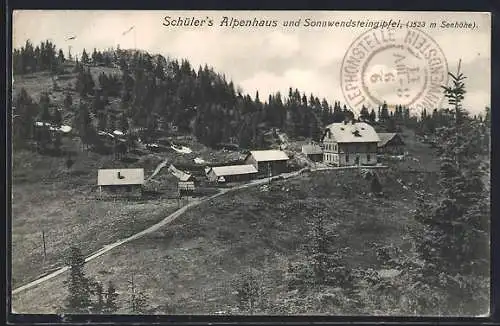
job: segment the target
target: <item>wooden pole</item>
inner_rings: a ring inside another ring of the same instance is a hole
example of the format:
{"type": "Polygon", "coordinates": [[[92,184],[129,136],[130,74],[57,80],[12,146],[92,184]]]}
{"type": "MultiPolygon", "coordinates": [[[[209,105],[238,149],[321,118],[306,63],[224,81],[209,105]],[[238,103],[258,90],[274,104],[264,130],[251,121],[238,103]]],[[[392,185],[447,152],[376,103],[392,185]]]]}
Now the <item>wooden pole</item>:
{"type": "Polygon", "coordinates": [[[271,166],[269,161],[268,164],[268,176],[269,178],[268,183],[270,188],[271,182],[271,177],[272,175],[271,170],[271,166]]]}
{"type": "Polygon", "coordinates": [[[45,234],[44,230],[42,230],[42,234],[43,248],[44,259],[44,263],[45,265],[46,255],[46,247],[45,234]]]}
{"type": "Polygon", "coordinates": [[[135,313],[135,294],[134,281],[134,277],[132,274],[131,279],[129,282],[131,286],[131,290],[130,305],[133,313],[134,311],[135,313]]]}

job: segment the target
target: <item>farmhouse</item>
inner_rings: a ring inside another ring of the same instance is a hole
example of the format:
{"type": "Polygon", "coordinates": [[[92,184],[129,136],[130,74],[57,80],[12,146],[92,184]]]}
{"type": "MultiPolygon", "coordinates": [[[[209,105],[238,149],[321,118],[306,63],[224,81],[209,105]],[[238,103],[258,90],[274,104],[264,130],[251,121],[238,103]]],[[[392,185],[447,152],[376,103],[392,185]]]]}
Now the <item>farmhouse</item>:
{"type": "Polygon", "coordinates": [[[309,159],[315,162],[321,162],[323,159],[323,150],[319,145],[313,144],[302,145],[302,153],[306,155],[309,159]]]}
{"type": "Polygon", "coordinates": [[[102,169],[98,170],[98,178],[97,182],[100,195],[106,194],[140,196],[142,193],[142,187],[144,183],[144,169],[141,168],[137,169],[102,169]]]}
{"type": "Polygon", "coordinates": [[[377,145],[378,147],[378,153],[383,154],[402,155],[404,152],[404,142],[399,134],[395,133],[378,133],[380,140],[377,145]]]}
{"type": "Polygon", "coordinates": [[[274,175],[286,172],[287,168],[287,162],[289,158],[285,152],[278,150],[259,150],[257,151],[251,151],[244,160],[245,164],[251,164],[256,168],[259,173],[262,173],[274,175]]]}
{"type": "Polygon", "coordinates": [[[209,181],[214,182],[223,182],[246,181],[252,179],[258,171],[257,170],[254,165],[248,164],[250,165],[240,165],[222,166],[214,167],[210,168],[207,172],[207,177],[209,181]]]}
{"type": "Polygon", "coordinates": [[[334,123],[327,126],[323,136],[324,152],[324,162],[338,166],[361,165],[375,165],[377,162],[377,145],[380,139],[372,126],[364,122],[346,122],[340,123],[334,123]]]}

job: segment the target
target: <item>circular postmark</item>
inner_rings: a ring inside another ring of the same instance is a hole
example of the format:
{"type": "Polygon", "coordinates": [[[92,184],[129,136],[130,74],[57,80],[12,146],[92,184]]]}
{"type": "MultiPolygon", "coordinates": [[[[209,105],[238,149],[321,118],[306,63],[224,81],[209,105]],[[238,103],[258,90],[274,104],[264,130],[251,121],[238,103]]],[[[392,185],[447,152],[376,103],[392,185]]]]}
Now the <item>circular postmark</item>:
{"type": "Polygon", "coordinates": [[[400,105],[410,109],[433,109],[439,107],[444,97],[441,86],[447,84],[448,78],[448,65],[443,52],[437,43],[427,34],[417,29],[383,29],[379,28],[369,30],[357,38],[348,49],[343,59],[341,69],[341,86],[344,97],[348,105],[355,111],[359,112],[362,107],[375,108],[385,103],[390,108],[400,105]]]}

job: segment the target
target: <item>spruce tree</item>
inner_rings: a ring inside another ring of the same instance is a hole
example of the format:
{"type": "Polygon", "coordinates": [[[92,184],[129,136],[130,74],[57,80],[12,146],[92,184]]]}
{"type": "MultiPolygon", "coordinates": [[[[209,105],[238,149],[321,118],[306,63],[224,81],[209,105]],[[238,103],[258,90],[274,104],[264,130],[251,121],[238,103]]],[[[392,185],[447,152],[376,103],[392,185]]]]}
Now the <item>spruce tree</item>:
{"type": "Polygon", "coordinates": [[[369,121],[370,119],[370,114],[367,108],[363,105],[360,111],[359,117],[360,121],[369,121]]]}
{"type": "Polygon", "coordinates": [[[369,120],[372,124],[373,123],[376,121],[376,114],[374,109],[372,109],[369,115],[369,120]]]}
{"type": "Polygon", "coordinates": [[[480,314],[488,295],[484,285],[488,283],[489,269],[488,263],[489,223],[489,191],[482,182],[484,172],[482,159],[489,153],[480,145],[485,133],[479,126],[479,122],[469,117],[466,111],[462,110],[461,105],[465,92],[464,77],[459,67],[457,74],[450,73],[453,85],[443,87],[446,96],[450,99],[449,103],[454,106],[455,124],[437,129],[437,141],[438,151],[441,161],[439,183],[441,190],[440,195],[434,202],[428,199],[420,204],[415,217],[418,222],[422,224],[424,231],[416,237],[417,249],[421,258],[426,264],[424,268],[427,283],[438,289],[445,291],[448,308],[459,314],[480,314]]]}
{"type": "Polygon", "coordinates": [[[92,291],[91,287],[92,283],[85,275],[84,268],[85,260],[79,248],[75,247],[71,247],[69,255],[66,260],[66,264],[69,265],[69,275],[66,283],[68,287],[68,294],[65,305],[65,311],[68,313],[90,313],[92,306],[91,297],[92,291]]]}
{"type": "Polygon", "coordinates": [[[90,60],[88,55],[84,47],[81,57],[81,60],[82,64],[89,64],[90,60]]]}

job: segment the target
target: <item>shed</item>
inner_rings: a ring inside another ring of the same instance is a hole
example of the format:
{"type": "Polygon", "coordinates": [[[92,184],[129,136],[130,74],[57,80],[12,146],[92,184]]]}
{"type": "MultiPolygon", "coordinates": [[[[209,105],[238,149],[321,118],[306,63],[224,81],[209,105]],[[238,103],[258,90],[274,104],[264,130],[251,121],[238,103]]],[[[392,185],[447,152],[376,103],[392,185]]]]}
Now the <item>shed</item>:
{"type": "Polygon", "coordinates": [[[144,183],[144,169],[140,168],[136,169],[98,169],[97,183],[101,196],[105,192],[112,194],[133,195],[137,196],[142,194],[142,187],[144,183]]]}
{"type": "Polygon", "coordinates": [[[259,173],[262,173],[274,175],[286,172],[287,168],[287,162],[289,159],[288,155],[284,151],[278,150],[258,150],[256,151],[252,151],[248,154],[244,160],[245,164],[251,164],[257,169],[259,173]]]}
{"type": "Polygon", "coordinates": [[[305,144],[307,145],[302,145],[302,153],[306,155],[309,159],[315,162],[319,162],[322,161],[323,157],[323,150],[319,145],[315,144],[305,144]]]}
{"type": "Polygon", "coordinates": [[[212,182],[220,182],[220,180],[224,180],[223,182],[243,181],[250,180],[258,171],[254,165],[249,164],[245,165],[237,165],[223,166],[213,167],[208,170],[207,174],[207,178],[212,182]]]}
{"type": "Polygon", "coordinates": [[[402,155],[404,152],[404,142],[401,136],[397,133],[378,133],[380,140],[377,144],[378,152],[384,154],[386,153],[396,155],[402,155]]]}

